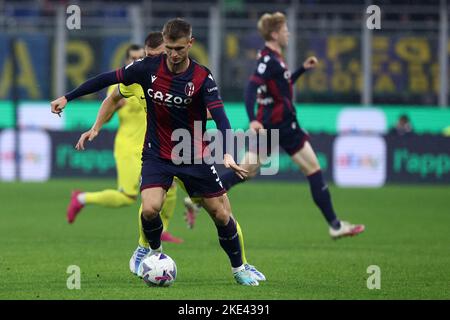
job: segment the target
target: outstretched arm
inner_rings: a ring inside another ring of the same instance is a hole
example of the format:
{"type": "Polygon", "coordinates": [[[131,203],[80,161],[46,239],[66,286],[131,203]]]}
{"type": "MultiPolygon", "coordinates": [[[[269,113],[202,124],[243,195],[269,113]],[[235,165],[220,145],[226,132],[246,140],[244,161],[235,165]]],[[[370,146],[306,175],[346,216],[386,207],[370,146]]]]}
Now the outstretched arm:
{"type": "Polygon", "coordinates": [[[291,77],[292,82],[295,83],[302,74],[308,70],[311,69],[315,68],[318,64],[318,61],[316,57],[315,56],[311,56],[306,59],[301,67],[292,74],[291,77]]]}
{"type": "Polygon", "coordinates": [[[110,85],[115,84],[120,82],[120,78],[118,77],[118,73],[123,69],[117,69],[119,70],[103,73],[95,77],[89,79],[78,87],[65,95],[51,102],[51,112],[59,115],[65,107],[68,102],[82,96],[96,92],[110,85]]]}
{"type": "Polygon", "coordinates": [[[294,72],[291,76],[292,83],[294,83],[299,79],[301,75],[306,72],[306,69],[302,66],[294,72]]]}
{"type": "Polygon", "coordinates": [[[103,125],[109,121],[113,115],[115,111],[123,105],[124,99],[121,95],[117,87],[116,87],[112,93],[108,97],[104,99],[100,108],[98,112],[96,120],[94,124],[91,129],[83,133],[78,141],[76,145],[76,150],[85,150],[84,144],[87,140],[92,141],[97,136],[103,125]]]}
{"type": "Polygon", "coordinates": [[[100,131],[103,125],[109,121],[112,117],[115,111],[121,107],[125,103],[125,99],[123,97],[120,93],[118,88],[116,86],[109,96],[103,100],[102,104],[98,112],[96,120],[92,128],[96,130],[96,131],[100,131]]]}
{"type": "Polygon", "coordinates": [[[117,71],[106,72],[89,79],[78,87],[73,90],[65,95],[68,102],[82,96],[96,92],[104,88],[109,86],[120,82],[118,75],[121,69],[115,70],[117,71]]]}
{"type": "Polygon", "coordinates": [[[122,83],[126,85],[139,82],[144,74],[145,70],[145,59],[140,59],[126,66],[110,72],[103,73],[95,77],[88,80],[74,90],[59,98],[51,102],[51,112],[60,115],[67,103],[69,101],[88,94],[93,93],[113,84],[122,83]]]}

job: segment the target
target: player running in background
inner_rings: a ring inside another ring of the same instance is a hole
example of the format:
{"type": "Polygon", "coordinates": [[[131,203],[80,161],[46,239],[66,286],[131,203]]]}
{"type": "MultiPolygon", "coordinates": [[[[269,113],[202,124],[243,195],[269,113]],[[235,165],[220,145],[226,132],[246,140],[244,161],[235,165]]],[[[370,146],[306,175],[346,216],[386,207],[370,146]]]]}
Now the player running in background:
{"type": "MultiPolygon", "coordinates": [[[[146,127],[146,108],[145,99],[141,98],[144,94],[140,85],[136,84],[125,86],[121,84],[120,87],[116,85],[109,87],[107,97],[103,102],[99,112],[103,112],[104,104],[111,104],[113,113],[108,114],[107,120],[111,119],[114,112],[118,114],[119,124],[114,144],[114,156],[116,164],[118,187],[117,191],[110,189],[97,192],[81,192],[77,190],[73,192],[67,211],[67,218],[69,223],[73,223],[76,217],[86,205],[93,204],[108,207],[119,207],[131,205],[135,202],[139,193],[139,179],[142,165],[141,156],[146,127]]],[[[138,45],[130,45],[126,51],[126,65],[144,57],[144,50],[146,56],[159,55],[164,51],[163,41],[161,32],[152,32],[145,39],[145,50],[138,45]]],[[[161,213],[164,229],[161,240],[180,244],[183,240],[174,236],[168,232],[169,221],[175,211],[177,191],[175,183],[168,191],[161,213]]],[[[91,129],[81,135],[80,141],[97,134],[91,129]]],[[[142,233],[140,231],[140,243],[145,244],[142,233]]]]}
{"type": "MultiPolygon", "coordinates": [[[[258,58],[256,70],[250,80],[245,93],[245,103],[250,122],[250,129],[257,131],[267,128],[267,136],[270,137],[270,130],[275,129],[279,130],[279,145],[290,155],[293,162],[297,164],[307,178],[314,201],[321,211],[329,225],[329,234],[334,239],[345,236],[352,236],[364,232],[364,225],[355,225],[338,219],[332,205],[330,193],[322,175],[321,169],[315,153],[309,142],[309,136],[300,126],[297,120],[295,107],[293,101],[293,85],[304,71],[317,65],[317,59],[313,57],[308,58],[302,67],[291,75],[282,56],[282,49],[288,45],[289,32],[287,26],[285,15],[279,12],[271,14],[267,13],[258,20],[258,29],[265,42],[265,47],[258,58]],[[254,110],[255,102],[259,103],[256,116],[254,110]]],[[[249,151],[245,155],[241,166],[249,171],[249,178],[256,176],[261,163],[256,152],[249,151]]],[[[228,190],[236,184],[245,181],[231,171],[221,177],[224,187],[228,190]]]]}
{"type": "MultiPolygon", "coordinates": [[[[151,248],[150,254],[161,251],[162,220],[159,214],[167,191],[176,176],[182,180],[190,197],[202,197],[202,205],[210,215],[216,225],[220,245],[229,257],[235,281],[243,285],[258,285],[258,281],[254,279],[243,263],[236,223],[231,214],[231,208],[225,191],[214,167],[205,163],[202,158],[205,142],[196,140],[193,132],[195,121],[201,122],[202,136],[205,130],[206,114],[208,109],[221,134],[226,138],[226,130],[231,129],[214,79],[208,69],[189,58],[188,54],[193,42],[191,25],[182,19],[173,19],[165,24],[163,31],[166,55],[145,58],[112,72],[102,74],[87,81],[67,95],[51,101],[52,113],[60,113],[68,102],[78,97],[95,92],[105,87],[119,82],[128,85],[135,83],[140,84],[144,90],[147,106],[147,130],[143,150],[143,162],[140,185],[143,210],[141,218],[143,230],[151,248]],[[183,129],[190,133],[191,150],[184,150],[183,158],[192,162],[179,165],[174,163],[178,155],[171,154],[175,143],[171,139],[174,130],[183,129]],[[202,159],[201,164],[190,164],[197,159],[202,159]],[[200,146],[200,153],[196,153],[195,144],[200,146]]],[[[248,172],[236,164],[230,154],[225,153],[223,157],[225,166],[244,178],[248,172]]],[[[224,138],[224,151],[226,147],[224,138]]]]}

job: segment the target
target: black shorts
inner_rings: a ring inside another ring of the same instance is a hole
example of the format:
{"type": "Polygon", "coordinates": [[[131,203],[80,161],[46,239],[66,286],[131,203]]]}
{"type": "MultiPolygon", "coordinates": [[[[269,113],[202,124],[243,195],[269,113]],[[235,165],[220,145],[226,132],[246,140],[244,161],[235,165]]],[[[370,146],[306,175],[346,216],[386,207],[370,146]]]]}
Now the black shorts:
{"type": "Polygon", "coordinates": [[[214,165],[209,165],[204,163],[198,164],[175,164],[170,160],[163,159],[155,157],[147,157],[143,162],[142,166],[140,190],[157,187],[161,187],[168,190],[172,184],[174,176],[178,177],[183,183],[190,197],[195,197],[210,198],[220,196],[226,192],[222,185],[222,183],[214,165]]]}
{"type": "MultiPolygon", "coordinates": [[[[271,151],[275,151],[280,147],[285,150],[287,154],[291,156],[298,152],[298,151],[302,149],[306,141],[309,140],[309,136],[307,132],[302,129],[297,121],[293,120],[292,122],[286,124],[279,127],[273,127],[267,129],[267,146],[269,149],[267,154],[270,155],[271,151]],[[272,130],[278,130],[278,141],[272,141],[272,130]]],[[[253,145],[250,145],[250,150],[254,152],[257,150],[260,152],[266,152],[265,148],[262,148],[261,143],[261,135],[259,135],[257,141],[257,146],[253,145]],[[258,149],[254,148],[257,147],[258,149]]]]}

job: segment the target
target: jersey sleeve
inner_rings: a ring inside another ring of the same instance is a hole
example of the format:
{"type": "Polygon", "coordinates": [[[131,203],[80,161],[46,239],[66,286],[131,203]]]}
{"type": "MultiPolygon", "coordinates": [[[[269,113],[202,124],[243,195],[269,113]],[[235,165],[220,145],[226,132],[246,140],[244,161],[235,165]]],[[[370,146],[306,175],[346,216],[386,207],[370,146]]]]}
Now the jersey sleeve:
{"type": "Polygon", "coordinates": [[[120,83],[122,83],[127,86],[132,84],[135,83],[141,83],[144,73],[144,67],[145,63],[144,59],[139,59],[121,68],[116,70],[117,79],[118,79],[120,83]]]}
{"type": "Polygon", "coordinates": [[[223,107],[223,102],[219,92],[218,87],[211,73],[209,73],[204,82],[202,88],[202,92],[203,102],[206,107],[211,111],[211,110],[216,108],[223,107]]]}
{"type": "Polygon", "coordinates": [[[294,72],[291,76],[291,79],[294,84],[303,73],[304,74],[307,70],[302,66],[294,72]]]}
{"type": "Polygon", "coordinates": [[[262,57],[258,60],[256,69],[253,74],[250,78],[245,90],[244,97],[245,95],[245,104],[247,113],[250,121],[256,120],[255,111],[254,112],[255,105],[257,98],[257,90],[259,86],[264,84],[273,76],[274,62],[272,58],[268,55],[262,57]]]}
{"type": "Polygon", "coordinates": [[[251,75],[250,81],[256,83],[254,84],[260,85],[264,84],[266,81],[273,77],[274,61],[269,55],[267,55],[260,58],[257,63],[257,66],[252,76],[251,75]]]}
{"type": "Polygon", "coordinates": [[[252,121],[256,120],[255,111],[255,105],[257,98],[257,94],[258,86],[255,82],[249,81],[245,90],[245,92],[244,97],[245,97],[244,101],[247,113],[248,116],[250,121],[252,121]]]}
{"type": "Polygon", "coordinates": [[[120,82],[117,78],[117,69],[116,71],[106,72],[89,79],[73,90],[65,95],[67,101],[71,101],[79,97],[96,92],[111,85],[116,84],[120,82]]]}
{"type": "Polygon", "coordinates": [[[213,119],[216,124],[217,129],[222,133],[223,141],[223,149],[224,153],[227,153],[227,130],[231,130],[231,126],[228,118],[226,115],[222,99],[219,92],[218,87],[214,79],[210,73],[209,73],[203,84],[202,89],[203,102],[209,111],[213,119]]]}

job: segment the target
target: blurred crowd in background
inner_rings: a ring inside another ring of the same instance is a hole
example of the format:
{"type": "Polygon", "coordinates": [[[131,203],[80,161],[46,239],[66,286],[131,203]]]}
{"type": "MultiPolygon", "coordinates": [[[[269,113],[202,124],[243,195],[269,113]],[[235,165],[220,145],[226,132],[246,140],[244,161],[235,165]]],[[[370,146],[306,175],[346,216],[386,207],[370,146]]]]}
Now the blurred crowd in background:
{"type": "MultiPolygon", "coordinates": [[[[254,66],[257,51],[264,45],[256,29],[257,18],[265,12],[282,11],[288,15],[293,50],[287,53],[287,63],[292,70],[298,67],[307,56],[316,55],[320,61],[318,69],[306,74],[296,85],[296,101],[315,103],[362,103],[363,76],[369,75],[372,81],[371,102],[375,104],[402,104],[435,106],[439,104],[440,80],[440,61],[439,38],[442,31],[440,8],[442,1],[397,0],[379,1],[381,12],[381,30],[374,30],[371,36],[371,69],[364,69],[363,54],[365,20],[369,16],[365,11],[370,1],[300,0],[227,0],[207,1],[203,0],[139,1],[42,1],[0,1],[0,99],[10,99],[10,84],[8,80],[11,70],[8,61],[11,39],[16,39],[15,50],[20,71],[24,73],[20,86],[20,98],[30,100],[44,100],[75,87],[94,74],[118,67],[123,63],[124,48],[131,42],[142,42],[147,32],[160,29],[167,19],[177,16],[186,18],[193,24],[196,43],[192,55],[200,62],[210,66],[219,82],[224,100],[242,102],[244,86],[254,66]],[[63,31],[64,47],[58,51],[63,23],[58,22],[58,10],[64,10],[64,18],[68,16],[65,10],[71,4],[79,5],[81,12],[81,29],[63,31]],[[64,55],[64,72],[56,63],[60,54],[64,55]],[[64,84],[59,86],[61,79],[65,79],[64,84]]],[[[104,93],[88,99],[101,99],[104,93]]],[[[447,49],[446,60],[450,56],[447,49]]]]}

